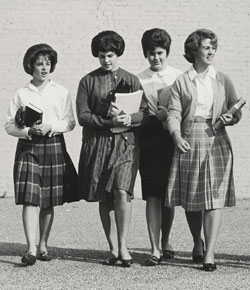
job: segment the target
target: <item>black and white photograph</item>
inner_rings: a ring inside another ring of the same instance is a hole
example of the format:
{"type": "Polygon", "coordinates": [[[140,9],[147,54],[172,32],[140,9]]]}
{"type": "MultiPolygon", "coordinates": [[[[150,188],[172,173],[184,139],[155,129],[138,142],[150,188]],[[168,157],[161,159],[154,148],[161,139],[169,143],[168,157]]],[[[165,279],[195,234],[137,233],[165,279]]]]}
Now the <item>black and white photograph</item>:
{"type": "Polygon", "coordinates": [[[0,290],[6,290],[207,290],[250,290],[250,36],[250,0],[153,0],[0,0],[0,76],[0,123],[0,290]]]}

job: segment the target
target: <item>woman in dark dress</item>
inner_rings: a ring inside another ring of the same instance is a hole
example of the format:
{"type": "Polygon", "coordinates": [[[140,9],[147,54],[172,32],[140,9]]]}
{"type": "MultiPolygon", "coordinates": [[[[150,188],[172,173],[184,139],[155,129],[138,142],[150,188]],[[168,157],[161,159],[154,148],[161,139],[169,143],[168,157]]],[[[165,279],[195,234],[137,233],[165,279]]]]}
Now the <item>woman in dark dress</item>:
{"type": "Polygon", "coordinates": [[[139,152],[137,136],[137,127],[141,125],[147,118],[147,106],[143,96],[139,112],[132,114],[119,113],[112,105],[112,101],[114,101],[114,94],[119,88],[119,92],[134,92],[140,90],[141,86],[137,77],[119,67],[118,59],[123,53],[125,45],[123,38],[114,31],[104,31],[93,37],[91,46],[93,56],[98,57],[101,67],[91,72],[82,78],[79,84],[76,103],[77,113],[79,124],[83,127],[82,146],[79,163],[79,192],[80,198],[90,202],[99,201],[99,212],[102,223],[110,249],[110,255],[104,263],[110,265],[115,265],[120,259],[124,267],[130,267],[133,261],[127,247],[127,239],[131,215],[131,200],[133,197],[133,190],[139,163],[139,152]],[[119,126],[127,127],[127,131],[120,133],[113,133],[111,129],[119,126]]]}

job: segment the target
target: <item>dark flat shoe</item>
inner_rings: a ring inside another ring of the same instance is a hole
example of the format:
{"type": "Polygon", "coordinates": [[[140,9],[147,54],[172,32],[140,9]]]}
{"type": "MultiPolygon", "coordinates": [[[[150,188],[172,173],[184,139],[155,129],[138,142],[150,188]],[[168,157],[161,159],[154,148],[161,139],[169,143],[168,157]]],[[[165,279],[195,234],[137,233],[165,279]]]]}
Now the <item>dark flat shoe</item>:
{"type": "Polygon", "coordinates": [[[204,263],[203,266],[204,271],[211,272],[215,271],[217,269],[217,265],[214,263],[204,263]]]}
{"type": "Polygon", "coordinates": [[[36,257],[33,255],[29,253],[28,253],[24,255],[21,260],[22,263],[28,265],[26,266],[31,266],[35,264],[36,262],[36,257]]]}
{"type": "Polygon", "coordinates": [[[120,259],[121,263],[122,263],[122,267],[127,267],[125,268],[131,267],[131,266],[134,262],[132,258],[130,259],[120,259]]]}
{"type": "Polygon", "coordinates": [[[116,256],[112,257],[104,261],[103,260],[103,265],[107,265],[111,266],[117,264],[117,262],[121,259],[118,257],[114,257],[116,256]]]}
{"type": "Polygon", "coordinates": [[[175,256],[175,252],[172,250],[164,250],[163,253],[163,258],[166,259],[173,259],[175,256]]]}
{"type": "Polygon", "coordinates": [[[193,250],[192,255],[192,259],[194,263],[203,263],[204,259],[205,249],[204,245],[204,241],[202,239],[203,254],[195,255],[193,250]]]}
{"type": "Polygon", "coordinates": [[[155,266],[160,264],[161,260],[162,259],[155,256],[150,256],[146,261],[145,265],[148,266],[155,266]]]}
{"type": "Polygon", "coordinates": [[[49,252],[43,252],[37,255],[37,259],[41,261],[51,261],[52,259],[52,257],[47,253],[49,252]]]}

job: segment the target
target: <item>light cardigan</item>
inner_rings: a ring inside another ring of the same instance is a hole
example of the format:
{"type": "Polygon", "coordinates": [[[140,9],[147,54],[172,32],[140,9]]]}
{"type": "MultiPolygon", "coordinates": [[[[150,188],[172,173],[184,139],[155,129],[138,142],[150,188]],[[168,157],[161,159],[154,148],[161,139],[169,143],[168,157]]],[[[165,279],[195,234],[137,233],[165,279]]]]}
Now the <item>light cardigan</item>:
{"type": "MultiPolygon", "coordinates": [[[[168,104],[168,109],[167,126],[171,136],[173,132],[177,130],[181,132],[182,134],[189,135],[194,121],[195,114],[197,103],[197,89],[194,81],[190,76],[188,70],[185,73],[178,77],[171,88],[171,93],[168,104]]],[[[220,72],[216,72],[216,78],[212,79],[213,93],[213,101],[212,124],[216,122],[222,114],[227,112],[227,111],[238,99],[233,85],[230,79],[225,74],[220,72]]],[[[241,112],[239,111],[237,115],[239,121],[241,117],[241,112]]]]}

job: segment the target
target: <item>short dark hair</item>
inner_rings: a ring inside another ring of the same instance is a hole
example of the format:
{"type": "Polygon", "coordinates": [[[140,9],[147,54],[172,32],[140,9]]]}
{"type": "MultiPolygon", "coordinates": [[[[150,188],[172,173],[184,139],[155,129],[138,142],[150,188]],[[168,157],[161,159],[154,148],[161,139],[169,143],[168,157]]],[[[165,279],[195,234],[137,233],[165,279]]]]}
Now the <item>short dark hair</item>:
{"type": "Polygon", "coordinates": [[[55,68],[57,61],[57,53],[52,47],[47,44],[43,43],[39,44],[37,44],[30,47],[26,52],[23,59],[23,65],[25,72],[31,75],[33,75],[33,70],[34,70],[33,66],[35,62],[39,55],[47,55],[51,63],[51,67],[50,72],[53,72],[55,68]]]}
{"type": "Polygon", "coordinates": [[[141,41],[142,47],[145,58],[147,57],[147,51],[153,51],[156,47],[160,47],[166,50],[167,57],[169,54],[171,42],[171,38],[169,34],[168,34],[166,30],[158,28],[154,28],[144,32],[141,41]]]}
{"type": "Polygon", "coordinates": [[[184,47],[184,52],[185,50],[184,56],[188,62],[193,63],[194,63],[195,59],[195,54],[200,46],[201,45],[201,41],[208,38],[211,39],[211,43],[216,47],[217,50],[218,44],[218,38],[216,34],[210,30],[206,29],[198,29],[189,35],[185,42],[184,47]]]}
{"type": "Polygon", "coordinates": [[[108,31],[103,31],[99,33],[92,39],[91,46],[92,54],[94,57],[98,57],[99,52],[108,52],[110,51],[115,52],[118,57],[122,55],[124,51],[125,47],[125,43],[123,38],[119,34],[114,31],[112,31],[106,30],[108,31]]]}

